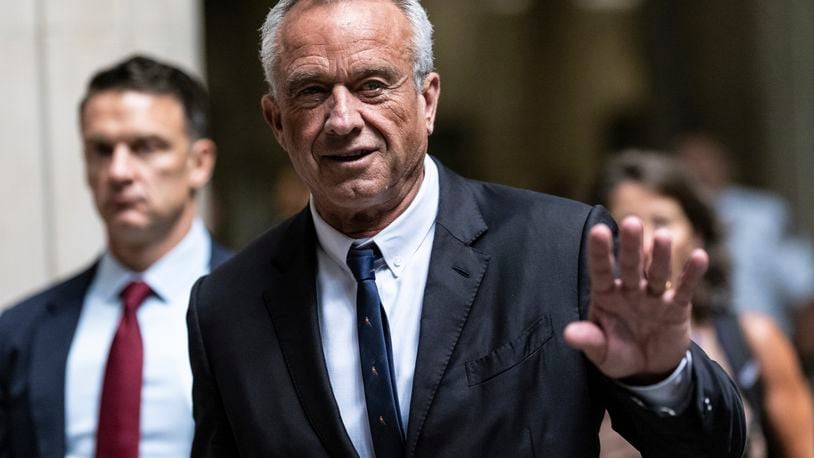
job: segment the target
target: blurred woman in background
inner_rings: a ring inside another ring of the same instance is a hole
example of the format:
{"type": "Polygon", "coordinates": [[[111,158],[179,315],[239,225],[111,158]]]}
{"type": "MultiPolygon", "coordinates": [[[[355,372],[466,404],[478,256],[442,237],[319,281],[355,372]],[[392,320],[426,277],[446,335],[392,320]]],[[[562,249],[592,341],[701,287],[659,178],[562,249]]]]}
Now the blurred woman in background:
{"type": "MultiPolygon", "coordinates": [[[[814,457],[814,409],[811,396],[792,346],[772,320],[764,315],[745,313],[735,316],[729,301],[728,270],[716,219],[700,185],[679,162],[662,154],[631,151],[622,154],[610,162],[601,174],[597,184],[597,200],[607,207],[618,222],[630,214],[640,217],[643,224],[645,259],[649,261],[654,232],[666,228],[672,235],[672,264],[671,284],[677,284],[682,266],[695,248],[704,248],[710,256],[710,266],[693,299],[692,321],[692,338],[707,354],[724,368],[740,387],[746,408],[750,437],[746,457],[814,457]]],[[[611,429],[607,415],[600,431],[603,458],[639,456],[635,449],[611,429]]]]}

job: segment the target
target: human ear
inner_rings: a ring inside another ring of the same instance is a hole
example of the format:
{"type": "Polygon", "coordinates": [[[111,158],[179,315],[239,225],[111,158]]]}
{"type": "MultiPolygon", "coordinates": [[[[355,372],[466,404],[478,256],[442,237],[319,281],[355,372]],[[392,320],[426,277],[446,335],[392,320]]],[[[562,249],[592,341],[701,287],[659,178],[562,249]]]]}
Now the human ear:
{"type": "Polygon", "coordinates": [[[283,146],[282,138],[283,140],[283,125],[281,113],[278,103],[272,95],[266,94],[261,99],[261,107],[264,119],[272,130],[278,143],[283,146]]]}
{"type": "Polygon", "coordinates": [[[441,88],[440,84],[440,75],[435,72],[430,72],[425,78],[423,82],[423,86],[421,91],[421,95],[424,101],[424,116],[428,135],[433,133],[434,127],[434,122],[441,88]]]}
{"type": "Polygon", "coordinates": [[[216,160],[216,144],[210,138],[203,138],[194,141],[191,146],[189,158],[190,164],[190,182],[193,189],[197,190],[202,188],[208,183],[211,178],[216,160]]]}

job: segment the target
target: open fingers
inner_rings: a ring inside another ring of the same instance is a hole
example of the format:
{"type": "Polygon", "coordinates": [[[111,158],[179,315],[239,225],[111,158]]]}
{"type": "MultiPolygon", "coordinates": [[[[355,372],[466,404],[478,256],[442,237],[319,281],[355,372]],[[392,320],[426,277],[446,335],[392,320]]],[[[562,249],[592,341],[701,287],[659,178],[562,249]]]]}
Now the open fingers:
{"type": "Polygon", "coordinates": [[[660,297],[665,291],[671,276],[671,249],[672,239],[668,230],[664,229],[657,230],[653,237],[651,260],[646,277],[648,282],[647,287],[647,293],[654,297],[660,297]]]}
{"type": "Polygon", "coordinates": [[[603,224],[598,224],[592,228],[589,237],[588,255],[589,265],[589,272],[593,291],[600,292],[606,292],[611,290],[614,286],[613,260],[612,249],[612,233],[609,227],[603,224]]]}
{"type": "Polygon", "coordinates": [[[620,227],[619,248],[618,262],[619,266],[621,283],[624,290],[633,291],[638,290],[641,284],[643,273],[642,234],[643,231],[641,221],[635,217],[626,217],[621,223],[620,227]]]}
{"type": "Polygon", "coordinates": [[[677,286],[674,298],[675,303],[683,306],[689,304],[695,291],[707,268],[709,263],[708,254],[702,249],[695,249],[692,253],[685,265],[684,270],[677,286]]]}

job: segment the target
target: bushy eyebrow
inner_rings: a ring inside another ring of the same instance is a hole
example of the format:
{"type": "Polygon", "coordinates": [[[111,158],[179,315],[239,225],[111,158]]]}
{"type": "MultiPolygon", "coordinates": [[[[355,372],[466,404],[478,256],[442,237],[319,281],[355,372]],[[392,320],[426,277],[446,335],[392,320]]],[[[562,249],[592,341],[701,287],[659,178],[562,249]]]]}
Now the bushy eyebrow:
{"type": "Polygon", "coordinates": [[[285,94],[290,97],[296,94],[302,88],[311,84],[317,83],[324,84],[325,82],[324,73],[317,71],[298,71],[290,75],[287,80],[285,86],[285,94]]]}
{"type": "Polygon", "coordinates": [[[355,80],[363,80],[372,77],[380,77],[388,82],[395,82],[398,78],[398,73],[392,67],[386,66],[375,66],[371,67],[367,67],[358,73],[354,79],[355,80]]]}

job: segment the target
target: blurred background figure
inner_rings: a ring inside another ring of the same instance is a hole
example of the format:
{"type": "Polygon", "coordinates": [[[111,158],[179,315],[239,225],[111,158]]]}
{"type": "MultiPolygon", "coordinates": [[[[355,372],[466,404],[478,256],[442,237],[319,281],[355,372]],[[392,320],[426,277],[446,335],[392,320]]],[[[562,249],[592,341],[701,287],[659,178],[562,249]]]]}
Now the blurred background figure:
{"type": "Polygon", "coordinates": [[[735,182],[731,153],[723,144],[708,134],[697,133],[684,136],[677,145],[678,156],[712,193],[715,209],[725,229],[724,240],[730,254],[733,303],[739,310],[755,310],[771,316],[787,335],[793,335],[795,315],[814,300],[814,257],[810,240],[796,233],[793,214],[789,204],[777,194],[740,185],[735,182]]]}
{"type": "MultiPolygon", "coordinates": [[[[0,54],[7,63],[0,90],[0,99],[8,109],[0,110],[0,196],[0,288],[0,308],[19,301],[48,283],[63,279],[92,262],[105,247],[104,226],[96,211],[85,180],[77,102],[83,95],[90,77],[101,68],[128,55],[141,54],[159,57],[206,79],[200,0],[173,0],[170,8],[164,0],[82,0],[69,3],[59,0],[3,2],[0,17],[0,54]]],[[[212,225],[210,192],[206,189],[199,193],[199,208],[205,221],[217,234],[217,226],[212,225]]]]}
{"type": "MultiPolygon", "coordinates": [[[[608,207],[617,222],[630,215],[640,216],[644,224],[645,256],[650,258],[655,233],[668,229],[673,235],[672,285],[676,283],[681,274],[680,266],[695,248],[705,248],[710,256],[710,267],[693,300],[693,339],[712,358],[728,371],[743,392],[750,429],[749,456],[814,457],[814,414],[811,396],[790,342],[769,316],[755,312],[737,312],[731,300],[726,253],[713,210],[700,184],[680,162],[661,154],[648,152],[628,151],[610,161],[600,174],[596,188],[597,200],[608,207]]],[[[601,433],[603,457],[620,457],[639,456],[637,452],[610,428],[609,418],[605,418],[601,433]]]]}
{"type": "Polygon", "coordinates": [[[76,275],[52,285],[0,314],[0,457],[88,457],[189,456],[192,439],[192,376],[189,362],[185,316],[193,283],[227,258],[229,253],[213,240],[200,216],[196,196],[211,179],[217,148],[209,136],[207,95],[203,84],[176,67],[144,56],[134,56],[98,72],[90,81],[78,109],[84,150],[85,179],[105,232],[106,247],[100,258],[76,275]]]}

